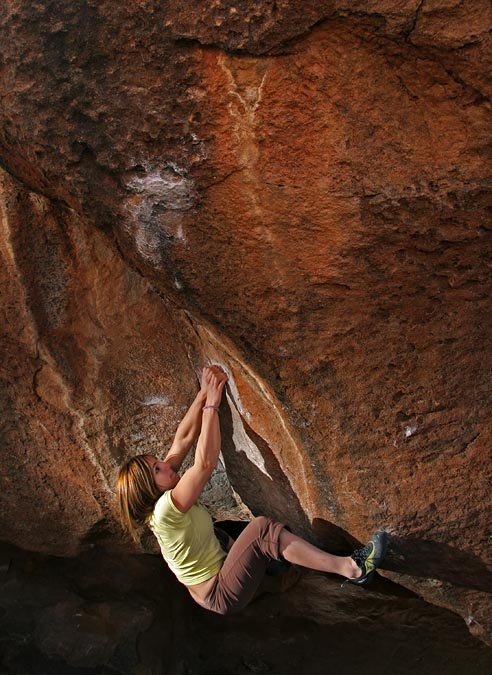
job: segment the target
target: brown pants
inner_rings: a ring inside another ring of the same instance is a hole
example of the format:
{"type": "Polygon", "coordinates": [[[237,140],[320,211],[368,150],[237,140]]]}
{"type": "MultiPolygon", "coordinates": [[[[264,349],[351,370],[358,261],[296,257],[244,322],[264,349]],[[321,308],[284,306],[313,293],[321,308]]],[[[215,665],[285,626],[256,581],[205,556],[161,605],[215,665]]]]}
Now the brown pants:
{"type": "Polygon", "coordinates": [[[243,531],[233,545],[229,552],[210,592],[204,599],[203,603],[206,608],[222,615],[235,613],[245,607],[253,598],[264,577],[269,561],[281,559],[279,548],[279,538],[284,525],[264,516],[260,516],[254,519],[243,531]]]}

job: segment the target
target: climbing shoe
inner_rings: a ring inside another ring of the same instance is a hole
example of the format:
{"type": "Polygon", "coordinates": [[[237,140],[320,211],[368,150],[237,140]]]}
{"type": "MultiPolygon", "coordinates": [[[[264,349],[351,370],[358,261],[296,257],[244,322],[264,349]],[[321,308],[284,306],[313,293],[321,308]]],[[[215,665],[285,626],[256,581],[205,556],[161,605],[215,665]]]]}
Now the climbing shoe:
{"type": "Polygon", "coordinates": [[[342,587],[348,583],[365,586],[371,581],[376,570],[383,560],[386,552],[387,544],[387,536],[386,532],[379,530],[373,535],[368,543],[363,547],[354,551],[350,556],[356,563],[362,571],[362,575],[354,579],[347,579],[343,582],[342,587]]]}

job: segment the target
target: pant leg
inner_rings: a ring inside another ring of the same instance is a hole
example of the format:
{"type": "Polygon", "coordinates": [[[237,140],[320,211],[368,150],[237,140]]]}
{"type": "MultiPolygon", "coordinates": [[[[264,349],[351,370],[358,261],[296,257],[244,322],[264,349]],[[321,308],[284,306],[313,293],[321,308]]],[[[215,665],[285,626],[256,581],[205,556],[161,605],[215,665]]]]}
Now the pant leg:
{"type": "Polygon", "coordinates": [[[223,615],[237,612],[246,606],[253,598],[264,576],[268,563],[272,560],[280,560],[279,543],[280,534],[285,525],[261,516],[252,521],[244,530],[235,542],[226,558],[212,590],[204,600],[206,608],[223,615]]]}

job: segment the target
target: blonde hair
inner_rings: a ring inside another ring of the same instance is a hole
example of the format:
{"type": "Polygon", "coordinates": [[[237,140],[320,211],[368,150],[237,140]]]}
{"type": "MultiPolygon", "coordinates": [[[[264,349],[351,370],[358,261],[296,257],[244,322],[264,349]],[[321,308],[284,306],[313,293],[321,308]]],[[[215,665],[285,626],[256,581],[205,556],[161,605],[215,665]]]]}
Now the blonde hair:
{"type": "Polygon", "coordinates": [[[120,515],[121,524],[130,534],[135,542],[139,542],[138,530],[146,524],[152,513],[156,502],[160,497],[162,493],[156,486],[150,466],[145,459],[146,455],[138,455],[128,460],[119,471],[116,486],[120,515]]]}

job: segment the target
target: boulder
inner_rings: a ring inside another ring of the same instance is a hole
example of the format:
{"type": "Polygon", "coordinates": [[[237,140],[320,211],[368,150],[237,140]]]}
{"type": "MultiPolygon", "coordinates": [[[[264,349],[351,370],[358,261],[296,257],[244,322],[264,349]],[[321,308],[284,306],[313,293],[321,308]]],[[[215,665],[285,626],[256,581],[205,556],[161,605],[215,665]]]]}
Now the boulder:
{"type": "Polygon", "coordinates": [[[491,241],[487,162],[490,121],[487,4],[483,1],[461,2],[311,2],[219,3],[144,0],[129,7],[114,0],[34,3],[6,0],[1,9],[2,72],[0,146],[2,205],[2,485],[0,517],[2,539],[29,550],[70,557],[96,543],[116,552],[128,548],[116,520],[113,486],[120,463],[136,452],[163,453],[195,392],[201,367],[210,360],[223,364],[231,378],[222,413],[225,470],[216,482],[225,486],[223,503],[210,499],[220,516],[246,517],[249,512],[272,514],[314,541],[343,553],[381,526],[392,534],[385,574],[431,601],[462,615],[473,633],[490,642],[491,371],[491,241]]]}

